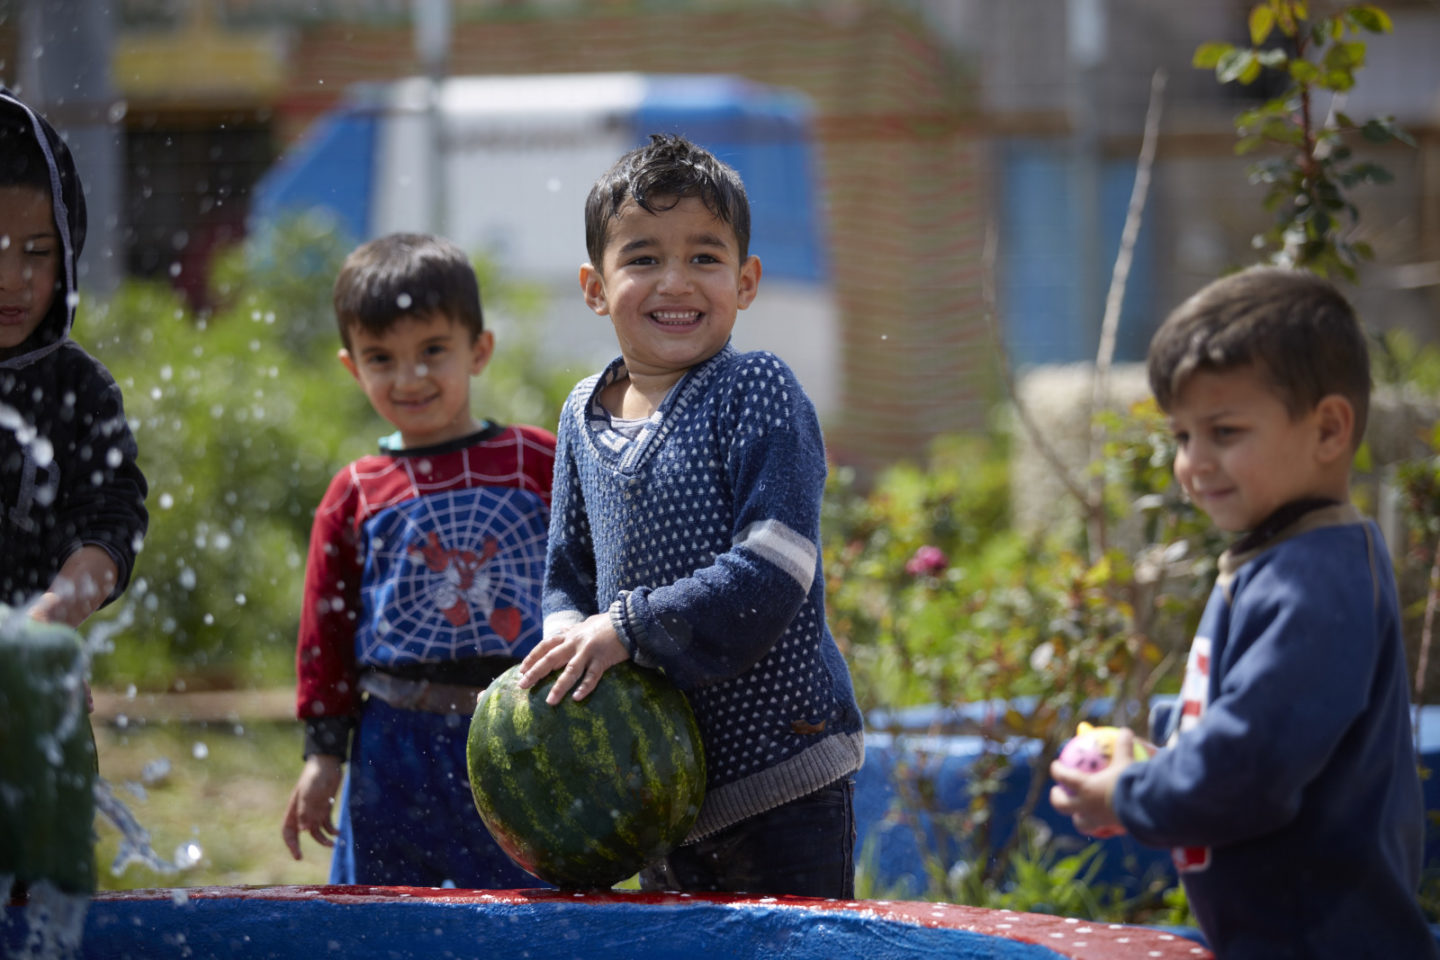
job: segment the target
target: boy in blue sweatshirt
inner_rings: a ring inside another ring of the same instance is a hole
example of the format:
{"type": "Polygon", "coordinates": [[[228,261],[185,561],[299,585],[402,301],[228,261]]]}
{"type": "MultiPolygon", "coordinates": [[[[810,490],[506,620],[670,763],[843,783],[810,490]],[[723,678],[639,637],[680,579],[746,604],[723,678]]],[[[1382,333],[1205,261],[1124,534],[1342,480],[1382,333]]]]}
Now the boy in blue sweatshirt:
{"type": "Polygon", "coordinates": [[[1365,340],[1350,306],[1332,284],[1305,272],[1258,267],[1214,282],[1176,309],[1155,334],[1148,357],[1149,382],[1178,443],[1173,472],[1187,495],[1222,529],[1244,535],[1219,558],[1219,575],[1193,641],[1177,707],[1151,731],[1164,748],[1147,762],[1131,762],[1131,737],[1123,731],[1110,767],[1090,775],[1052,764],[1052,804],[1083,832],[1101,836],[1127,832],[1146,845],[1170,847],[1194,914],[1220,958],[1440,957],[1416,900],[1422,854],[1424,812],[1410,723],[1407,674],[1393,572],[1379,529],[1349,503],[1349,467],[1365,427],[1371,385],[1365,340]]]}
{"type": "Polygon", "coordinates": [[[649,144],[625,155],[592,187],[585,210],[588,261],[579,272],[586,305],[613,324],[622,354],[602,372],[578,383],[560,417],[544,595],[544,640],[523,660],[522,688],[560,671],[547,701],[588,696],[608,667],[625,660],[663,671],[689,698],[701,731],[707,764],[707,794],[688,842],[641,874],[645,888],[853,897],[853,775],[863,760],[862,726],[847,667],[826,625],[818,523],[827,462],[814,408],[788,366],[772,353],[740,353],[729,342],[738,311],[752,303],[761,278],[760,260],[748,252],[750,209],[737,173],[682,137],[654,136],[649,144]]]}

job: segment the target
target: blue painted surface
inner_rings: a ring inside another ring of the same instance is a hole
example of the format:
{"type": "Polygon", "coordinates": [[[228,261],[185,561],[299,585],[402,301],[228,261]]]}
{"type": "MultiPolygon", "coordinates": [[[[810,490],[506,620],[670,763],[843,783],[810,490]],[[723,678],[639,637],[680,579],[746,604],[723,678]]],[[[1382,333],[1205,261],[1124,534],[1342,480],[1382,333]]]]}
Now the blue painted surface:
{"type": "MultiPolygon", "coordinates": [[[[1013,139],[1001,147],[1001,241],[1000,284],[1008,350],[1014,365],[1095,361],[1104,304],[1134,181],[1134,159],[1103,162],[1099,171],[1098,236],[1087,236],[1079,204],[1076,161],[1069,140],[1013,139]],[[1083,272],[1093,266],[1095,273],[1090,279],[1096,302],[1083,302],[1083,272]]],[[[1140,229],[1117,334],[1116,361],[1143,360],[1150,336],[1161,318],[1154,313],[1153,206],[1140,229]]]]}
{"type": "Polygon", "coordinates": [[[373,168],[378,117],[372,110],[345,107],[318,120],[300,143],[265,174],[252,193],[250,217],[253,229],[261,230],[274,225],[287,215],[322,207],[329,211],[352,240],[370,237],[373,168]]]}
{"type": "MultiPolygon", "coordinates": [[[[686,960],[715,956],[819,960],[862,955],[869,960],[940,957],[958,960],[1052,960],[1063,955],[1047,948],[960,928],[958,924],[926,925],[850,903],[815,909],[762,900],[646,902],[638,897],[576,895],[574,900],[507,901],[504,897],[445,897],[444,892],[409,889],[330,888],[273,888],[273,898],[264,890],[191,896],[101,897],[88,907],[80,957],[84,960],[149,960],[172,957],[190,960],[281,960],[338,956],[414,960],[441,958],[524,957],[530,960],[602,960],[643,957],[653,960],[686,960]]],[[[16,907],[5,909],[2,944],[14,954],[24,933],[16,907]]]]}

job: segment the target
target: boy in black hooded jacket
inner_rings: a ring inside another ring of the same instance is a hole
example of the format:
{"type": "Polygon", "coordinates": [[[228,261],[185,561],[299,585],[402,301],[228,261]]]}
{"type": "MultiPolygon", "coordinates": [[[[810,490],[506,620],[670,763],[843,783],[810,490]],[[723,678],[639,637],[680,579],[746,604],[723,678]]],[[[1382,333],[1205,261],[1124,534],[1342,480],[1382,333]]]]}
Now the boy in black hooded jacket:
{"type": "Polygon", "coordinates": [[[69,338],[78,299],[76,269],[86,230],[85,202],[73,158],[54,129],[4,87],[0,87],[0,603],[27,607],[32,618],[76,626],[126,588],[148,522],[145,479],[136,463],[137,447],[124,415],[121,391],[105,367],[69,338]]]}

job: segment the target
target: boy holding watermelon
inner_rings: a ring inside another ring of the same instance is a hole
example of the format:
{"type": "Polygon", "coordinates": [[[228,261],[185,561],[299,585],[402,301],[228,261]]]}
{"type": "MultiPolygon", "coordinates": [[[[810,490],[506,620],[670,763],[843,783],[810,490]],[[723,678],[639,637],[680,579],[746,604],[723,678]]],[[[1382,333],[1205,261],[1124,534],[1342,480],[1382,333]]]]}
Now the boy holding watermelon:
{"type": "Polygon", "coordinates": [[[592,186],[585,213],[588,262],[579,269],[585,303],[614,326],[621,355],[602,372],[578,383],[561,415],[544,597],[544,638],[522,663],[524,688],[560,670],[547,702],[588,696],[608,668],[624,660],[662,671],[690,698],[706,751],[707,793],[695,827],[684,844],[640,875],[644,887],[850,898],[853,894],[853,775],[863,760],[863,727],[846,665],[825,623],[818,520],[826,470],[823,440],[814,408],[788,366],[772,353],[741,353],[729,343],[736,316],[756,297],[762,264],[748,252],[750,208],[736,172],[681,136],[659,136],[623,157],[592,186]]]}
{"type": "Polygon", "coordinates": [[[509,888],[535,885],[492,841],[472,804],[465,754],[468,726],[479,692],[540,639],[540,598],[554,453],[554,435],[533,426],[503,426],[471,414],[470,385],[493,355],[493,334],[484,328],[478,284],[470,259],[450,241],[423,234],[392,234],[364,244],[348,257],[334,285],[334,304],[343,346],[338,357],[396,433],[382,440],[378,453],[350,464],[335,476],[314,516],[297,653],[297,715],[305,724],[305,765],[288,804],[281,835],[297,860],[302,831],[333,850],[331,883],[509,888]],[[337,828],[330,812],[348,757],[349,767],[337,828]]]}

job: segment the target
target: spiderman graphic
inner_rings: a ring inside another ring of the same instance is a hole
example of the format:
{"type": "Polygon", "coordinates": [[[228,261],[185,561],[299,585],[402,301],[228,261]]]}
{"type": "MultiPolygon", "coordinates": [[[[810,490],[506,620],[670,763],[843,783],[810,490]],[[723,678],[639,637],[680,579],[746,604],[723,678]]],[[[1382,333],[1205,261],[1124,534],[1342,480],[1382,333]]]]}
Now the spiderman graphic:
{"type": "Polygon", "coordinates": [[[408,552],[411,557],[420,559],[431,572],[441,575],[431,591],[435,601],[449,623],[458,628],[470,621],[472,604],[484,613],[492,630],[507,642],[513,642],[521,630],[521,612],[513,607],[495,607],[495,588],[488,572],[482,568],[493,558],[498,549],[498,543],[493,536],[486,536],[480,553],[467,549],[451,549],[441,543],[438,532],[430,531],[426,540],[409,545],[408,552]]]}

